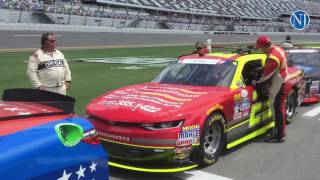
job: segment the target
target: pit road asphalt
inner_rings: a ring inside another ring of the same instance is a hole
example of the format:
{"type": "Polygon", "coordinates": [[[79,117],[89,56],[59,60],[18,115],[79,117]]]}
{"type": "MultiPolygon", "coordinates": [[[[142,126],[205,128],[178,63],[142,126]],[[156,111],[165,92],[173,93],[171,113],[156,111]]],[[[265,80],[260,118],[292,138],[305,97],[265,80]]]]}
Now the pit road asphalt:
{"type": "Polygon", "coordinates": [[[287,134],[285,143],[266,143],[263,136],[257,138],[249,142],[227,151],[220,158],[215,164],[206,168],[193,170],[186,172],[167,174],[156,174],[128,171],[112,168],[110,170],[110,180],[150,180],[152,176],[152,180],[228,180],[232,179],[237,180],[315,180],[319,179],[320,165],[320,115],[319,104],[315,104],[310,106],[303,106],[298,108],[298,114],[294,122],[287,126],[287,134]],[[311,111],[315,109],[317,113],[313,113],[314,116],[308,116],[307,112],[311,111]]]}

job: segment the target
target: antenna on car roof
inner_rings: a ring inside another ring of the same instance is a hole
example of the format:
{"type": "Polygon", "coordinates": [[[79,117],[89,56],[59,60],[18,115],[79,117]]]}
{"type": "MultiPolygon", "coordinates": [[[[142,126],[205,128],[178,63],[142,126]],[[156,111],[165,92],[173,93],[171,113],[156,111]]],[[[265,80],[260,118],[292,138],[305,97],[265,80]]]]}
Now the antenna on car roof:
{"type": "Polygon", "coordinates": [[[248,46],[244,48],[240,48],[232,52],[233,53],[242,54],[246,53],[251,54],[254,49],[255,51],[255,46],[251,45],[248,46]]]}

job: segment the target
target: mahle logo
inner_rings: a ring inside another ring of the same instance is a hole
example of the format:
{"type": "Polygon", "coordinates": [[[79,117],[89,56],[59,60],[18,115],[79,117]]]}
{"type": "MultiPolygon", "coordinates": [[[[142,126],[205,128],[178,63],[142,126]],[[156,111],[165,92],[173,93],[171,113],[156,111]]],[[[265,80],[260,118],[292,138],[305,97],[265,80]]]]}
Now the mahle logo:
{"type": "Polygon", "coordinates": [[[309,24],[310,22],[310,18],[308,14],[304,11],[300,10],[298,10],[292,13],[290,18],[290,22],[292,26],[293,27],[298,30],[302,30],[306,28],[309,24]]]}

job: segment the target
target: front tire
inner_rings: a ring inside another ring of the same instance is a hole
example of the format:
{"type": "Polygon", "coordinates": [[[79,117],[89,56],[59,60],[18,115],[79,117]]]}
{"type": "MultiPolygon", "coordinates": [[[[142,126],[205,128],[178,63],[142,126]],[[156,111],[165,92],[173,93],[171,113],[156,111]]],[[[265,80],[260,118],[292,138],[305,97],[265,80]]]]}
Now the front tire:
{"type": "Polygon", "coordinates": [[[286,101],[286,123],[289,124],[293,122],[294,120],[294,118],[296,114],[297,102],[296,97],[297,97],[294,91],[292,90],[289,94],[286,101]]]}
{"type": "Polygon", "coordinates": [[[198,164],[203,167],[211,165],[215,163],[218,159],[222,151],[225,144],[225,121],[223,117],[220,113],[213,113],[206,121],[202,132],[200,138],[200,146],[197,153],[196,152],[196,157],[195,159],[198,164]]]}

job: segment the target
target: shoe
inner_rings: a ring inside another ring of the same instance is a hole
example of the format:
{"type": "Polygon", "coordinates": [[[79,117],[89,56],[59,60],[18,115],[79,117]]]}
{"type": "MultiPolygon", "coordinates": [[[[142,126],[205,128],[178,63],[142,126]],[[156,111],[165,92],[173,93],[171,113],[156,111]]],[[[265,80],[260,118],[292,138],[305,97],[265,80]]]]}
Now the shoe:
{"type": "Polygon", "coordinates": [[[267,139],[266,138],[265,142],[272,143],[281,143],[285,142],[285,139],[283,138],[279,138],[281,139],[274,137],[272,137],[267,139]]]}

